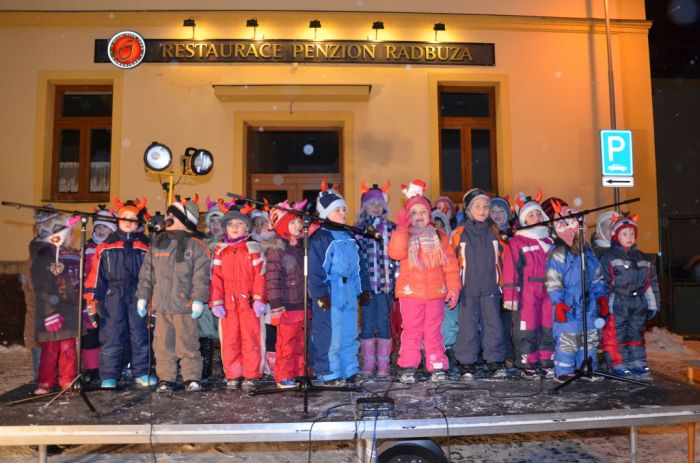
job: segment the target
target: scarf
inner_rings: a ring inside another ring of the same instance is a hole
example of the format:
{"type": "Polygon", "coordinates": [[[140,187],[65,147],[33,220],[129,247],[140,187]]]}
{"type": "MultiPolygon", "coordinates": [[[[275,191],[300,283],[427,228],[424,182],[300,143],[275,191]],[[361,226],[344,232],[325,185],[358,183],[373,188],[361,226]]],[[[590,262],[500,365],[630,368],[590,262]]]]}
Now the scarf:
{"type": "Polygon", "coordinates": [[[225,243],[234,245],[246,240],[250,237],[250,233],[245,233],[245,234],[235,239],[227,237],[224,240],[225,243]]]}
{"type": "Polygon", "coordinates": [[[431,224],[427,226],[419,228],[413,227],[409,227],[408,253],[409,267],[421,270],[424,268],[433,268],[442,265],[447,262],[447,257],[443,251],[439,235],[437,231],[431,224]]]}
{"type": "Polygon", "coordinates": [[[538,226],[529,228],[516,231],[517,235],[523,236],[528,238],[537,240],[539,245],[546,254],[553,244],[553,240],[547,238],[551,238],[550,236],[550,229],[545,226],[538,226]]]}

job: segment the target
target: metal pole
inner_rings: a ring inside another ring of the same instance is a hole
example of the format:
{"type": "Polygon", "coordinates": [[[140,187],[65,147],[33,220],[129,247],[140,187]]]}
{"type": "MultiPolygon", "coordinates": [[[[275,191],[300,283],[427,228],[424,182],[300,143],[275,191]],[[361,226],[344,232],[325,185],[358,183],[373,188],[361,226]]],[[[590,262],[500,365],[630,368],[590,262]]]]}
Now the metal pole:
{"type": "Polygon", "coordinates": [[[637,431],[636,426],[631,426],[630,429],[630,446],[631,452],[630,454],[632,463],[637,463],[637,431]]]}
{"type": "MultiPolygon", "coordinates": [[[[604,0],[605,22],[605,26],[607,50],[608,75],[610,110],[610,128],[614,131],[616,128],[616,116],[615,101],[614,82],[613,67],[611,45],[610,24],[608,6],[608,0],[604,0]]],[[[619,202],[619,188],[615,187],[613,191],[614,196],[613,200],[614,204],[619,202]]],[[[616,212],[620,212],[619,206],[615,207],[616,212]]]]}
{"type": "Polygon", "coordinates": [[[47,463],[47,445],[45,444],[40,444],[38,447],[39,453],[38,457],[39,461],[39,463],[47,463]]]}

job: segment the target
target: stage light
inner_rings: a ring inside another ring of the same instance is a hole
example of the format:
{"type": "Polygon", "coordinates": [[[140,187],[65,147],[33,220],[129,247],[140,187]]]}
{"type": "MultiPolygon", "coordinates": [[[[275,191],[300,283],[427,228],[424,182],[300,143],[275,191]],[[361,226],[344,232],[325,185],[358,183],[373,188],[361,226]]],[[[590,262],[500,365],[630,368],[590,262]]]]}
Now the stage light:
{"type": "Polygon", "coordinates": [[[316,19],[315,20],[311,20],[309,24],[309,28],[313,28],[314,30],[314,40],[317,40],[317,33],[318,29],[322,27],[320,20],[316,19]]]}
{"type": "Polygon", "coordinates": [[[433,29],[435,33],[435,41],[439,40],[438,39],[438,32],[441,31],[445,31],[446,29],[445,24],[443,23],[435,23],[433,27],[433,29]]]}
{"type": "Polygon", "coordinates": [[[208,150],[189,147],[185,151],[183,162],[184,164],[184,169],[186,173],[190,172],[195,175],[206,175],[213,169],[213,155],[208,150]]]}
{"type": "Polygon", "coordinates": [[[184,19],[183,22],[183,27],[191,27],[192,29],[192,39],[196,38],[195,37],[195,31],[196,23],[194,17],[189,17],[191,18],[184,19]]]}
{"type": "Polygon", "coordinates": [[[147,168],[156,172],[160,172],[168,168],[172,161],[172,151],[166,146],[157,142],[153,142],[144,152],[144,162],[147,168]]]}
{"type": "Polygon", "coordinates": [[[384,29],[384,25],[383,21],[376,21],[372,23],[372,28],[375,32],[375,36],[374,40],[378,42],[378,36],[379,30],[383,30],[384,29]]]}

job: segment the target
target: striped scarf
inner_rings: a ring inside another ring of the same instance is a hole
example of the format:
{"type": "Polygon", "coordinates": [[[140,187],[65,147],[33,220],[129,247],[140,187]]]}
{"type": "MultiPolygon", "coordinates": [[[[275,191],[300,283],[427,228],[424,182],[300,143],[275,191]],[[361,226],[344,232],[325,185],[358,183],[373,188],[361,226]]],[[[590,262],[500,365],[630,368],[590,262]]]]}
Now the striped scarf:
{"type": "Polygon", "coordinates": [[[447,262],[447,257],[443,251],[440,239],[436,229],[431,225],[419,228],[415,227],[409,227],[408,254],[409,268],[421,270],[424,268],[431,268],[440,266],[447,262]]]}

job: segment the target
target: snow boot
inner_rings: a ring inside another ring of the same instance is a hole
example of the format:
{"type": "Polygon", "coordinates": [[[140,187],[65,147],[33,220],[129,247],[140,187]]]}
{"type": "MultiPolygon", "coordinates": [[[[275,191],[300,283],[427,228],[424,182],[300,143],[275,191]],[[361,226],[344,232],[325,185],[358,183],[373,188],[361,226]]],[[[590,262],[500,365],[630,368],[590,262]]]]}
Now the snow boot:
{"type": "Polygon", "coordinates": [[[378,368],[377,375],[380,377],[391,377],[391,369],[390,360],[392,344],[392,339],[387,339],[377,338],[377,356],[378,368]]]}
{"type": "Polygon", "coordinates": [[[361,374],[364,378],[368,378],[374,375],[374,372],[376,364],[376,358],[375,354],[376,344],[376,338],[372,338],[368,339],[361,339],[361,345],[363,361],[363,366],[361,372],[361,374]]]}
{"type": "Polygon", "coordinates": [[[451,373],[455,372],[455,373],[459,371],[459,368],[454,351],[453,346],[448,346],[445,351],[445,354],[448,360],[448,367],[447,371],[451,373]]]}
{"type": "Polygon", "coordinates": [[[202,371],[201,378],[202,376],[202,381],[207,382],[212,375],[212,342],[211,338],[207,337],[199,337],[200,348],[200,352],[202,357],[203,362],[202,371]]]}

